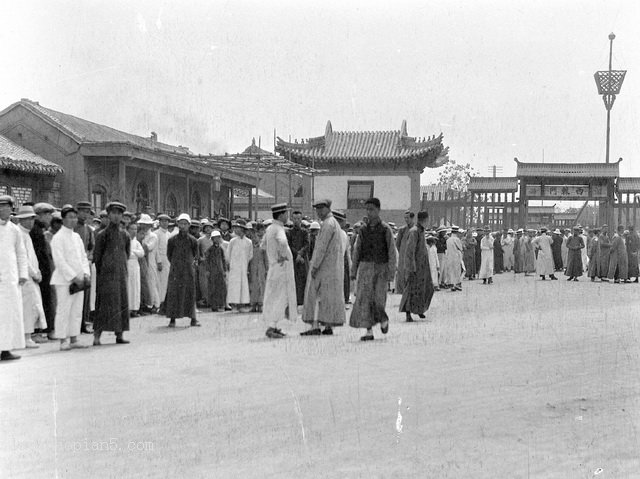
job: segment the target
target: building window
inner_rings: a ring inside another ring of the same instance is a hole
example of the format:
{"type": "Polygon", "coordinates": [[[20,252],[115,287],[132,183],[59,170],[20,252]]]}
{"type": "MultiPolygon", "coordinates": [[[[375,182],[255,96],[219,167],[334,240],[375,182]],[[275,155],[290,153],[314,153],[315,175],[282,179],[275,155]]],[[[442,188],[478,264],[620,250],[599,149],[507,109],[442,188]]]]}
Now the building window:
{"type": "Polygon", "coordinates": [[[372,197],[374,193],[374,181],[348,181],[347,202],[347,209],[365,209],[365,201],[372,197]]]}
{"type": "Polygon", "coordinates": [[[166,198],[165,207],[165,213],[171,217],[175,218],[177,215],[178,206],[177,205],[177,201],[175,196],[173,193],[169,193],[166,198]]]}
{"type": "Polygon", "coordinates": [[[146,209],[149,205],[149,190],[147,184],[143,182],[139,182],[136,188],[136,193],[135,197],[136,209],[137,212],[146,212],[146,209]]]}
{"type": "Polygon", "coordinates": [[[11,194],[14,200],[14,206],[19,207],[26,202],[30,202],[32,199],[32,189],[27,187],[11,187],[11,194]]]}
{"type": "Polygon", "coordinates": [[[91,195],[91,201],[94,208],[99,211],[104,209],[104,203],[106,195],[106,189],[101,186],[96,186],[93,191],[91,195]]]}
{"type": "Polygon", "coordinates": [[[192,194],[191,201],[191,217],[195,219],[196,219],[200,218],[201,212],[201,199],[200,195],[198,191],[194,191],[192,194]]]}

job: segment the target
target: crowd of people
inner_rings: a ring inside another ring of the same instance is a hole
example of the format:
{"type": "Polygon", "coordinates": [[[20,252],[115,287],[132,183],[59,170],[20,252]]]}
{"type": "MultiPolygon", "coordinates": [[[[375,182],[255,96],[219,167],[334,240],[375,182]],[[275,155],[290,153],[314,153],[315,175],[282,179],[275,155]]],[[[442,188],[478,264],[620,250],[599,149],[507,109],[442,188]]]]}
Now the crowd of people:
{"type": "Polygon", "coordinates": [[[274,340],[287,336],[279,326],[281,320],[301,318],[308,327],[301,336],[334,335],[334,328],[346,324],[346,310],[353,308],[348,321],[351,327],[365,329],[362,341],[374,340],[373,327],[379,324],[384,335],[390,326],[385,304],[389,290],[402,295],[399,309],[410,323],[414,314],[423,319],[437,290],[461,291],[463,280],[483,279],[483,284],[493,284],[493,275],[508,271],[558,280],[558,272],[575,282],[586,273],[593,281],[638,282],[638,257],[640,238],[633,227],[619,226],[611,238],[607,227],[589,228],[492,231],[488,228],[464,230],[454,225],[429,228],[428,212],[405,212],[405,225],[397,229],[393,223],[382,222],[380,201],[373,197],[366,202],[366,215],[351,227],[342,211],[331,209],[331,199],[315,201],[316,222],[282,203],[272,207],[272,219],[251,221],[242,218],[192,219],[185,212],[174,219],[165,214],[130,213],[122,202],[113,201],[96,215],[88,201],[56,208],[48,203],[24,204],[14,210],[11,196],[0,196],[0,245],[5,253],[0,256],[0,303],[5,310],[0,323],[0,360],[19,359],[12,349],[37,348],[39,343],[59,340],[61,351],[88,347],[77,339],[82,333],[93,334],[93,346],[100,346],[103,331],[114,332],[116,344],[128,344],[122,333],[129,330],[130,317],[157,313],[169,318],[168,327],[176,327],[176,319],[189,318],[191,327],[201,326],[195,314],[200,310],[261,313],[267,325],[266,336],[274,340]]]}

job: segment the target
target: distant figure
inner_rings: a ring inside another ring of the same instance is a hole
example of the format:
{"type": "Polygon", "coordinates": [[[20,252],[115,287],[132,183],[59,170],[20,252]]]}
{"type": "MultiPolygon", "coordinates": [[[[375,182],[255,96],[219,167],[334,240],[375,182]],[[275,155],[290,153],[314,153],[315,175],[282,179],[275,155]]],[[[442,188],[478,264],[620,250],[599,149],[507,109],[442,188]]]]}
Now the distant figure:
{"type": "Polygon", "coordinates": [[[611,243],[611,249],[609,263],[608,280],[614,279],[614,283],[620,283],[621,279],[625,283],[629,283],[628,274],[628,260],[625,241],[623,235],[624,229],[624,225],[619,225],[611,243]]]}
{"type": "Polygon", "coordinates": [[[482,257],[479,274],[479,278],[483,280],[483,284],[492,284],[493,282],[492,277],[494,273],[494,239],[490,231],[490,229],[487,225],[484,229],[484,235],[481,240],[480,245],[482,257]]]}
{"type": "Polygon", "coordinates": [[[395,242],[398,253],[398,263],[396,275],[395,289],[395,293],[402,294],[405,277],[404,270],[404,259],[405,251],[403,248],[405,247],[406,237],[409,231],[414,225],[415,212],[407,211],[404,214],[404,218],[406,225],[400,227],[398,230],[395,242]]]}
{"type": "Polygon", "coordinates": [[[568,280],[578,281],[578,278],[583,274],[582,251],[586,248],[583,239],[580,235],[580,228],[574,226],[573,231],[573,235],[568,238],[566,242],[566,246],[568,250],[567,264],[567,268],[564,274],[569,277],[568,280]]]}

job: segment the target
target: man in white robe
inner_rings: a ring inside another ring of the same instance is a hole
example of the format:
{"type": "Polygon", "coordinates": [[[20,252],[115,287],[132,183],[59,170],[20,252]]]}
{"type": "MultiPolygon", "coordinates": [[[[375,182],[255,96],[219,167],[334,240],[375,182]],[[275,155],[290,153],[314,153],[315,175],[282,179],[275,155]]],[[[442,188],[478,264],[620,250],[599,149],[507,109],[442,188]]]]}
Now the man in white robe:
{"type": "Polygon", "coordinates": [[[22,206],[18,211],[16,217],[18,219],[20,235],[24,245],[27,254],[28,270],[28,279],[22,286],[23,321],[24,325],[25,341],[26,348],[37,348],[39,347],[30,336],[34,333],[35,328],[46,329],[47,325],[39,284],[42,279],[38,261],[30,235],[30,232],[34,225],[36,215],[32,206],[22,206]]]}
{"type": "Polygon", "coordinates": [[[56,309],[56,319],[55,338],[61,340],[60,350],[67,350],[88,347],[77,341],[77,337],[80,333],[85,290],[90,289],[90,268],[83,242],[79,234],[74,231],[77,224],[77,210],[71,205],[64,205],[61,211],[63,226],[53,237],[51,241],[51,247],[54,265],[54,271],[52,275],[50,284],[55,287],[57,304],[56,309]],[[78,290],[72,293],[72,286],[78,290]]]}
{"type": "Polygon", "coordinates": [[[465,270],[463,258],[463,248],[462,243],[459,237],[459,227],[454,224],[451,228],[451,236],[447,239],[443,273],[442,272],[443,283],[447,285],[451,285],[451,292],[462,291],[462,280],[465,270]]]}
{"type": "Polygon", "coordinates": [[[501,242],[503,247],[504,255],[504,270],[508,271],[512,270],[514,265],[514,229],[509,229],[506,235],[502,236],[501,242]]]}
{"type": "Polygon", "coordinates": [[[167,251],[168,239],[173,235],[168,229],[170,218],[167,214],[160,214],[157,218],[159,222],[159,227],[155,232],[158,239],[156,262],[157,262],[158,290],[160,303],[162,307],[165,301],[168,281],[170,264],[167,255],[167,251]]]}
{"type": "Polygon", "coordinates": [[[546,279],[545,276],[548,274],[551,280],[556,280],[558,279],[554,274],[555,269],[554,265],[551,245],[552,245],[554,239],[547,235],[547,228],[543,227],[541,229],[541,234],[532,240],[531,242],[534,248],[538,252],[536,260],[536,274],[541,276],[542,281],[546,279]]]}
{"type": "Polygon", "coordinates": [[[14,360],[21,357],[10,352],[14,349],[25,348],[22,300],[21,295],[21,286],[28,280],[28,268],[26,251],[17,226],[10,221],[10,217],[13,204],[13,198],[4,194],[0,199],[0,257],[0,306],[2,310],[0,317],[0,360],[14,360]]]}
{"type": "Polygon", "coordinates": [[[149,293],[149,304],[145,305],[152,314],[158,313],[160,306],[160,301],[158,270],[158,237],[151,229],[153,221],[149,215],[145,214],[141,214],[137,223],[139,228],[143,229],[145,233],[142,243],[147,255],[148,270],[147,275],[147,282],[149,293]]]}
{"type": "Polygon", "coordinates": [[[227,252],[229,264],[227,301],[232,308],[234,312],[241,312],[245,313],[250,311],[250,294],[248,278],[248,269],[249,263],[253,256],[253,242],[245,236],[247,227],[245,220],[239,219],[234,224],[234,228],[236,235],[229,243],[227,252]]]}
{"type": "Polygon", "coordinates": [[[297,318],[297,299],[293,260],[293,256],[290,249],[284,227],[288,217],[288,210],[287,203],[274,205],[272,209],[273,221],[267,228],[263,241],[263,246],[266,251],[269,266],[266,280],[263,304],[263,317],[268,326],[266,336],[273,339],[281,339],[286,335],[278,327],[278,323],[285,315],[285,309],[289,314],[288,319],[294,322],[297,318]]]}
{"type": "Polygon", "coordinates": [[[481,240],[481,264],[479,274],[479,278],[483,280],[483,284],[492,284],[493,282],[492,277],[494,273],[494,238],[489,227],[484,227],[484,235],[481,240]]]}
{"type": "Polygon", "coordinates": [[[139,311],[141,304],[141,277],[139,259],[144,257],[145,253],[143,247],[137,239],[137,230],[138,228],[136,223],[130,223],[127,228],[127,232],[131,239],[130,254],[127,263],[128,282],[127,283],[128,301],[131,318],[139,316],[139,311]]]}

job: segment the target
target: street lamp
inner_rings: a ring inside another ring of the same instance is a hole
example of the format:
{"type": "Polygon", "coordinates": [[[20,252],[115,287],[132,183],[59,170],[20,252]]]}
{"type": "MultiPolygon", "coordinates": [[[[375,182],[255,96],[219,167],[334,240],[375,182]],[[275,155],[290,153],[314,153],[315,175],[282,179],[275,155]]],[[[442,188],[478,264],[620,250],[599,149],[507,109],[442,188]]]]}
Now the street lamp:
{"type": "Polygon", "coordinates": [[[609,163],[610,137],[610,112],[615,101],[616,97],[619,93],[626,74],[626,70],[612,70],[612,45],[616,35],[612,32],[608,37],[610,41],[609,67],[608,71],[597,71],[594,76],[598,90],[598,94],[603,96],[603,99],[607,113],[606,142],[606,163],[609,163]]]}

